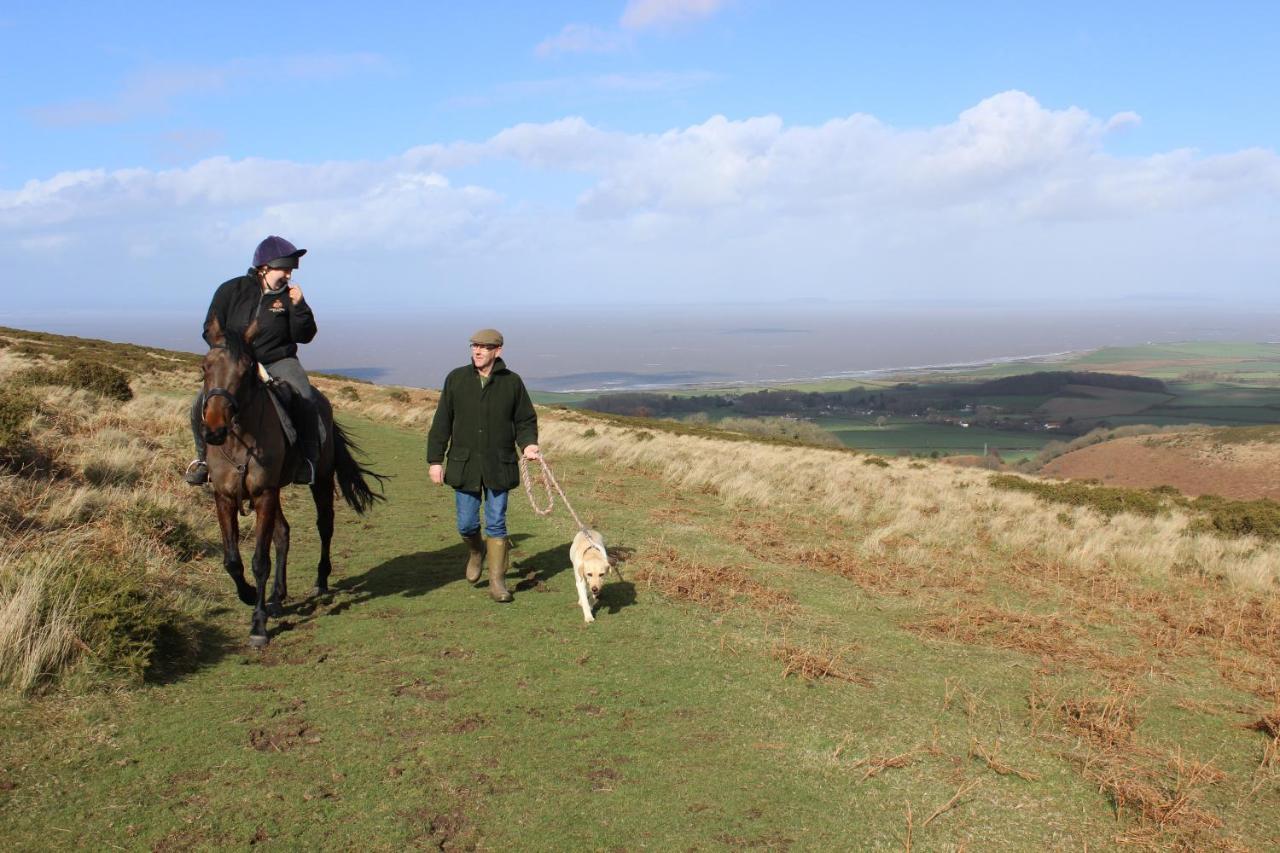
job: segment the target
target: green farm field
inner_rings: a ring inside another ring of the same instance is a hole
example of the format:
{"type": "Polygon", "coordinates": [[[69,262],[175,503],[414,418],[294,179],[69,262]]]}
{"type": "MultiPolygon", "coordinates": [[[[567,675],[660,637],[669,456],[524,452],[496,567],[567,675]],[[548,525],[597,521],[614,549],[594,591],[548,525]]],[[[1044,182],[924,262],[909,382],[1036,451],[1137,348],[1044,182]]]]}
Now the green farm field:
{"type": "Polygon", "coordinates": [[[918,419],[893,418],[880,427],[870,419],[817,418],[814,422],[837,436],[846,446],[874,453],[894,455],[927,455],[934,451],[947,455],[980,455],[986,450],[998,450],[1004,459],[1018,459],[1035,454],[1049,441],[1061,440],[1060,436],[1051,432],[1028,432],[972,427],[967,428],[923,422],[918,419]]]}

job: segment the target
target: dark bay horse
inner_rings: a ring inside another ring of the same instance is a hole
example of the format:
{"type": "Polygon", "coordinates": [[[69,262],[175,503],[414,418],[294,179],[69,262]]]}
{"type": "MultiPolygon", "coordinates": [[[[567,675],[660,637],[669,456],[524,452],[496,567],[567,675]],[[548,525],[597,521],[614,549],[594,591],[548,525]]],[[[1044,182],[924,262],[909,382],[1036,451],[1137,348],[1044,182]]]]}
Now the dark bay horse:
{"type": "MultiPolygon", "coordinates": [[[[281,503],[280,488],[290,483],[300,450],[288,446],[280,419],[251,352],[257,329],[256,321],[241,335],[221,329],[215,319],[209,329],[212,345],[203,361],[203,435],[209,447],[207,463],[222,536],[225,568],[235,583],[241,601],[254,606],[249,641],[253,647],[265,647],[269,641],[266,626],[268,616],[280,617],[287,592],[286,568],[290,531],[281,503]],[[255,511],[253,570],[256,586],[246,581],[239,551],[239,510],[243,503],[255,511]],[[269,599],[266,590],[273,541],[276,551],[274,584],[269,599]]],[[[327,431],[320,453],[311,490],[317,513],[316,523],[322,547],[313,594],[327,593],[330,570],[330,546],[334,525],[334,480],[349,506],[361,515],[384,496],[372,491],[365,476],[381,482],[386,478],[363,467],[351,454],[359,451],[333,419],[330,402],[317,392],[317,407],[327,431]]]]}

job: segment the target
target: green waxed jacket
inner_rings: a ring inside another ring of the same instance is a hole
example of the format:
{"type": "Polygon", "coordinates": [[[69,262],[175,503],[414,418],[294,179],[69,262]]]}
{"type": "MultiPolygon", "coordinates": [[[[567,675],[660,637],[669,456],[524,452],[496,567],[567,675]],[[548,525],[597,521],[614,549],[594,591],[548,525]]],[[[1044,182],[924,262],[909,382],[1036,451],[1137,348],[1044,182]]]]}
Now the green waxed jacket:
{"type": "Polygon", "coordinates": [[[538,442],[537,418],[532,402],[520,377],[506,368],[501,358],[495,361],[489,381],[482,389],[478,372],[471,363],[451,371],[445,379],[438,407],[427,435],[426,455],[428,464],[445,464],[445,483],[457,489],[477,492],[482,486],[498,491],[512,489],[519,485],[517,445],[521,448],[538,442]]]}

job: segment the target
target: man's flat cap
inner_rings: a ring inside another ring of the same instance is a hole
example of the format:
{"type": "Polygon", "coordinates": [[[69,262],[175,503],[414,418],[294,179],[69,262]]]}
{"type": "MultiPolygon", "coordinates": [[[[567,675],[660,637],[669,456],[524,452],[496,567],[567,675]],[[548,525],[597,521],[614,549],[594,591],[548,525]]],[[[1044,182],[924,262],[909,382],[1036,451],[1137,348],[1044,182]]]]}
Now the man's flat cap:
{"type": "Polygon", "coordinates": [[[496,329],[487,328],[476,331],[470,338],[470,343],[496,346],[501,347],[504,341],[502,334],[496,329]]]}

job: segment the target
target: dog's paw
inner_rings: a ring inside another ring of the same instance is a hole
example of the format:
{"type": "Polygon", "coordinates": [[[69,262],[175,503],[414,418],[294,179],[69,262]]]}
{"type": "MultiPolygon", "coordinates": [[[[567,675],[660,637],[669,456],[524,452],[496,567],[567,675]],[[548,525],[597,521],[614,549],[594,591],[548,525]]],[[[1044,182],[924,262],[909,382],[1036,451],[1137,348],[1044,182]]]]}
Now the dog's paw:
{"type": "Polygon", "coordinates": [[[591,623],[595,621],[594,614],[590,613],[584,613],[584,621],[587,623],[591,623]]]}

